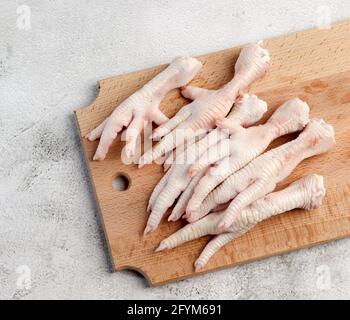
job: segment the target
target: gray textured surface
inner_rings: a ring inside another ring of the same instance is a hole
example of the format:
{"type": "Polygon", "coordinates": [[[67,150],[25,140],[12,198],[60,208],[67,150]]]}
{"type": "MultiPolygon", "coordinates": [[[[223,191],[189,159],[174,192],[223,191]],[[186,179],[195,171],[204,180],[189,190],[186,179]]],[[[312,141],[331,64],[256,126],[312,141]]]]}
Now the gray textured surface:
{"type": "Polygon", "coordinates": [[[190,1],[186,0],[170,1],[25,1],[31,10],[31,30],[20,30],[16,27],[17,9],[23,1],[0,0],[0,211],[0,298],[7,299],[71,298],[106,299],[139,298],[229,298],[233,299],[254,298],[350,298],[350,240],[344,240],[159,287],[149,289],[142,277],[132,272],[111,273],[107,254],[72,114],[73,110],[89,104],[96,95],[96,80],[169,61],[176,55],[183,53],[195,55],[315,26],[317,19],[317,6],[327,4],[333,21],[350,18],[350,1],[275,1],[190,1]],[[23,265],[31,271],[31,282],[27,288],[23,288],[22,275],[17,273],[23,265]]]}

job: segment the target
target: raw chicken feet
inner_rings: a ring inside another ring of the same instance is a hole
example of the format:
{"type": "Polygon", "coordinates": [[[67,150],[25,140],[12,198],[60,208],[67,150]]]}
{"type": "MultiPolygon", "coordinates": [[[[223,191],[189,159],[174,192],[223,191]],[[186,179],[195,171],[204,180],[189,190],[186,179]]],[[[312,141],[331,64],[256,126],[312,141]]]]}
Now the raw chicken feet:
{"type": "Polygon", "coordinates": [[[201,237],[207,235],[218,235],[208,243],[195,263],[196,271],[199,271],[218,250],[227,243],[244,234],[258,223],[275,215],[297,208],[301,208],[309,210],[319,207],[325,194],[325,190],[323,182],[323,177],[315,174],[311,174],[296,181],[281,191],[271,193],[262,198],[257,200],[234,216],[233,224],[221,234],[217,227],[217,224],[225,214],[225,212],[212,213],[201,219],[184,227],[161,242],[156,251],[164,250],[174,248],[184,243],[201,237]]]}
{"type": "MultiPolygon", "coordinates": [[[[145,230],[145,234],[156,229],[163,216],[172,205],[178,196],[188,187],[187,192],[182,194],[173,212],[168,220],[176,220],[181,217],[188,200],[192,193],[191,191],[200,177],[200,174],[191,181],[191,177],[188,174],[188,169],[201,154],[209,147],[213,144],[216,144],[219,140],[227,137],[228,133],[218,129],[215,129],[198,142],[187,146],[183,153],[176,157],[176,161],[166,173],[155,188],[149,201],[148,209],[151,213],[145,230]]],[[[260,119],[267,109],[266,103],[255,96],[244,95],[244,96],[231,111],[227,119],[234,126],[239,127],[243,124],[248,125],[252,124],[260,119]]]]}
{"type": "Polygon", "coordinates": [[[239,212],[253,202],[274,190],[277,183],[286,178],[295,168],[301,161],[309,157],[328,151],[335,142],[333,127],[320,119],[312,119],[298,137],[294,140],[267,152],[255,159],[246,166],[229,177],[224,182],[208,195],[200,208],[200,215],[204,216],[219,204],[223,204],[233,199],[226,210],[224,215],[218,225],[218,229],[225,230],[230,226],[239,212]]]}
{"type": "Polygon", "coordinates": [[[209,193],[229,176],[243,167],[266,150],[270,143],[277,138],[283,135],[302,130],[309,121],[309,109],[308,105],[297,98],[286,102],[278,108],[265,124],[238,130],[234,127],[225,119],[217,124],[222,128],[227,128],[231,133],[230,137],[221,141],[207,150],[189,170],[191,177],[206,168],[210,165],[218,162],[217,166],[210,169],[208,173],[203,177],[195,188],[194,192],[188,204],[186,217],[190,223],[202,217],[198,213],[198,209],[203,201],[209,193]]]}

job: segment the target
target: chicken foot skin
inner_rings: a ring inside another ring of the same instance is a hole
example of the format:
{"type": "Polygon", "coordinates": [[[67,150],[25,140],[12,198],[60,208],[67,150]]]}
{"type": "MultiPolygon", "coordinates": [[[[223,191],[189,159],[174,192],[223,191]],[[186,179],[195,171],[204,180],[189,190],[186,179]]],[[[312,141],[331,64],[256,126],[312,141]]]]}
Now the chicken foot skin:
{"type": "Polygon", "coordinates": [[[333,127],[325,122],[321,119],[311,119],[306,127],[295,140],[291,141],[269,151],[255,159],[246,166],[229,177],[206,197],[200,208],[200,216],[204,216],[219,204],[223,204],[233,199],[225,211],[225,214],[218,224],[218,228],[223,230],[228,228],[234,220],[234,216],[254,201],[273,191],[277,183],[285,179],[295,168],[299,163],[305,159],[328,151],[335,142],[333,127]]]}
{"type": "Polygon", "coordinates": [[[248,86],[255,81],[263,77],[270,67],[270,59],[268,51],[264,49],[258,44],[253,44],[242,49],[235,66],[235,74],[232,80],[219,90],[210,90],[189,86],[185,87],[182,91],[183,96],[194,101],[184,107],[171,119],[157,128],[152,135],[153,139],[162,139],[154,148],[147,151],[139,160],[139,166],[141,167],[157,159],[173,149],[205,131],[215,128],[217,120],[225,118],[229,112],[237,98],[243,94],[248,86]]]}
{"type": "Polygon", "coordinates": [[[153,121],[159,126],[169,120],[159,109],[160,103],[168,92],[176,88],[182,87],[192,80],[203,65],[200,61],[191,57],[178,57],[163,71],[157,75],[140,89],[125,100],[112,112],[112,114],[86,136],[91,142],[100,138],[99,144],[95,154],[93,160],[104,160],[113,141],[124,127],[127,127],[126,134],[126,139],[125,152],[128,157],[134,156],[138,137],[146,124],[153,121]]]}
{"type": "MultiPolygon", "coordinates": [[[[174,209],[173,213],[169,216],[169,220],[176,220],[181,217],[187,203],[188,199],[192,194],[191,190],[193,189],[200,174],[196,177],[192,178],[188,175],[188,169],[194,162],[206,149],[219,140],[228,136],[227,132],[217,129],[215,129],[198,142],[187,146],[183,153],[176,157],[176,161],[166,173],[155,188],[150,198],[147,212],[151,212],[144,233],[146,234],[156,229],[159,223],[166,212],[172,205],[180,194],[187,188],[189,188],[186,193],[182,194],[179,199],[179,204],[174,209]]],[[[232,110],[227,118],[233,125],[238,127],[243,124],[248,125],[252,124],[260,119],[267,109],[266,103],[253,95],[245,95],[232,110]]]]}
{"type": "Polygon", "coordinates": [[[311,174],[297,180],[281,191],[271,193],[257,200],[236,215],[231,226],[222,232],[217,228],[217,224],[225,214],[225,211],[210,214],[195,222],[187,225],[162,241],[156,251],[164,250],[174,248],[186,242],[208,235],[218,235],[208,243],[195,263],[196,272],[202,269],[213,255],[223,246],[234,239],[239,237],[255,226],[256,224],[273,216],[298,208],[309,210],[315,209],[321,205],[325,192],[323,177],[315,174],[311,174]]]}
{"type": "Polygon", "coordinates": [[[273,114],[265,124],[238,130],[232,126],[226,119],[217,124],[222,128],[226,128],[231,133],[230,137],[223,139],[217,144],[208,149],[197,161],[189,170],[190,176],[196,175],[200,171],[217,162],[215,167],[211,168],[195,188],[192,196],[188,204],[186,217],[190,223],[199,219],[198,210],[201,204],[208,194],[229,176],[237,171],[264,152],[271,142],[277,138],[283,135],[302,130],[307,124],[309,120],[309,106],[298,98],[294,98],[281,105],[273,114]]]}

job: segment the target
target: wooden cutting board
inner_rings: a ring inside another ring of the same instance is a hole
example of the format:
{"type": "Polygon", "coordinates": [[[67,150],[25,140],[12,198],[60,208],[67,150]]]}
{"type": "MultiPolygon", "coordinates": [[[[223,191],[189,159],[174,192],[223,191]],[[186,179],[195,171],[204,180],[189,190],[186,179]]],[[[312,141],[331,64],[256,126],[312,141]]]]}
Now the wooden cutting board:
{"type": "MultiPolygon", "coordinates": [[[[271,54],[272,70],[262,81],[252,86],[250,91],[268,102],[269,108],[265,121],[279,105],[286,100],[296,96],[306,101],[310,105],[312,117],[321,117],[335,127],[337,145],[330,152],[304,161],[281,186],[309,173],[316,173],[324,176],[327,190],[327,194],[322,207],[311,212],[297,210],[280,215],[263,222],[248,233],[227,245],[211,259],[203,272],[220,269],[340,238],[350,235],[350,54],[350,21],[334,24],[329,30],[316,29],[305,31],[265,41],[265,45],[271,54]]],[[[182,226],[184,222],[170,223],[163,221],[157,231],[143,239],[142,235],[148,215],[145,210],[152,190],[162,176],[162,168],[155,164],[139,169],[134,165],[127,165],[122,162],[120,154],[123,144],[118,137],[104,162],[91,161],[98,142],[90,142],[82,137],[100,123],[120,103],[167,66],[163,65],[144,70],[99,81],[100,91],[95,101],[90,105],[75,112],[81,140],[100,211],[106,237],[115,270],[132,269],[142,273],[151,286],[158,285],[195,275],[193,267],[194,262],[210,237],[193,241],[169,251],[156,253],[154,251],[160,241],[182,226]],[[130,181],[127,190],[118,193],[112,186],[112,182],[120,174],[130,181]]],[[[192,85],[208,88],[219,88],[233,77],[235,62],[241,48],[233,48],[198,57],[204,65],[201,71],[193,81],[192,85]]],[[[162,102],[161,109],[169,116],[173,116],[177,110],[189,102],[181,97],[178,90],[173,90],[162,102]]],[[[280,138],[273,146],[278,145],[296,136],[280,138]]]]}

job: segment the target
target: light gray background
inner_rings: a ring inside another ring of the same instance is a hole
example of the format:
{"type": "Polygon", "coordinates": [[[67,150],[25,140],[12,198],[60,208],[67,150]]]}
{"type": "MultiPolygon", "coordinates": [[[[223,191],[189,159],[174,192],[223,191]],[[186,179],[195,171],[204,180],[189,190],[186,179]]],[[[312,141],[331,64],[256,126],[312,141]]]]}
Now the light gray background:
{"type": "Polygon", "coordinates": [[[317,7],[327,5],[333,21],[350,18],[350,1],[275,1],[271,0],[257,1],[191,1],[187,0],[167,1],[82,1],[38,1],[26,1],[0,0],[0,287],[0,298],[13,299],[66,298],[70,299],[175,298],[243,299],[260,298],[350,298],[350,240],[344,240],[189,279],[157,288],[148,288],[142,277],[131,271],[111,273],[109,260],[73,117],[73,110],[88,105],[97,94],[96,81],[106,77],[168,62],[175,56],[183,53],[197,55],[257,40],[317,26],[317,7]],[[16,27],[17,7],[24,4],[31,8],[31,30],[20,30],[16,27]],[[18,267],[23,265],[30,267],[32,281],[30,289],[22,289],[18,267]]]}

